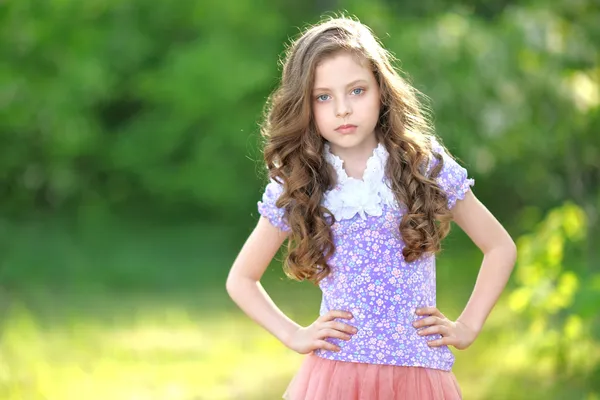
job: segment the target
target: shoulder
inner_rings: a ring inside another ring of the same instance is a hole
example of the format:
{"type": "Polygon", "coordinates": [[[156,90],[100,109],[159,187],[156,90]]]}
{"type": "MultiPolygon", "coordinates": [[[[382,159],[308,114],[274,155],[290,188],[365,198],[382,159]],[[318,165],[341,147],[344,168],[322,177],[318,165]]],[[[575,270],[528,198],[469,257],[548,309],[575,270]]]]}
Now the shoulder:
{"type": "Polygon", "coordinates": [[[430,175],[438,164],[442,163],[442,169],[440,173],[458,168],[463,168],[457,161],[447,148],[443,144],[441,140],[434,136],[427,137],[425,151],[427,154],[427,174],[430,175]]]}
{"type": "Polygon", "coordinates": [[[277,179],[271,178],[267,184],[262,195],[262,199],[258,203],[258,209],[260,214],[271,222],[271,224],[283,231],[289,230],[285,216],[285,210],[277,205],[279,199],[284,191],[283,184],[277,179]]]}
{"type": "Polygon", "coordinates": [[[263,198],[267,197],[266,198],[270,200],[277,200],[282,194],[284,190],[283,184],[281,183],[279,179],[275,178],[270,178],[264,190],[263,198]]]}
{"type": "Polygon", "coordinates": [[[441,140],[434,136],[430,136],[426,141],[427,145],[428,161],[430,170],[438,164],[440,160],[445,161],[446,158],[452,158],[452,155],[450,153],[442,143],[441,140]]]}
{"type": "Polygon", "coordinates": [[[470,178],[467,169],[456,160],[438,138],[433,137],[429,140],[430,152],[427,174],[433,178],[441,188],[448,195],[448,207],[451,208],[455,205],[456,201],[462,199],[466,193],[474,184],[474,180],[470,178]],[[436,168],[441,161],[441,168],[436,168]]]}

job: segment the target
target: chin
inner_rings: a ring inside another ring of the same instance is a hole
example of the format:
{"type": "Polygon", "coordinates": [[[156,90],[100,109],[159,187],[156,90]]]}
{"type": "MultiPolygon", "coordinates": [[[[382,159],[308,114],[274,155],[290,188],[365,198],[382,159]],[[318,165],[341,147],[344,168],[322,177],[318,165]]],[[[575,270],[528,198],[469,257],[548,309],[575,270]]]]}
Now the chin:
{"type": "Polygon", "coordinates": [[[350,135],[339,137],[329,141],[330,143],[336,146],[343,148],[350,148],[362,145],[363,143],[368,142],[369,138],[362,136],[350,135]]]}

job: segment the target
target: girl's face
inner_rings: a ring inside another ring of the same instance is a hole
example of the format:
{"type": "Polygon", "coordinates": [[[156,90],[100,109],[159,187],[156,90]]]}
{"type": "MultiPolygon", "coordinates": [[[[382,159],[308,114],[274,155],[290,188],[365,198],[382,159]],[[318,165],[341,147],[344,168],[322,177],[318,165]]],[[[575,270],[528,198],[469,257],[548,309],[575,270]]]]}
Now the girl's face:
{"type": "Polygon", "coordinates": [[[333,152],[338,151],[365,149],[370,152],[377,144],[375,129],[378,120],[380,109],[380,93],[378,84],[372,71],[367,66],[367,62],[348,52],[340,52],[324,60],[316,67],[313,91],[312,108],[317,127],[321,136],[329,142],[333,152]]]}

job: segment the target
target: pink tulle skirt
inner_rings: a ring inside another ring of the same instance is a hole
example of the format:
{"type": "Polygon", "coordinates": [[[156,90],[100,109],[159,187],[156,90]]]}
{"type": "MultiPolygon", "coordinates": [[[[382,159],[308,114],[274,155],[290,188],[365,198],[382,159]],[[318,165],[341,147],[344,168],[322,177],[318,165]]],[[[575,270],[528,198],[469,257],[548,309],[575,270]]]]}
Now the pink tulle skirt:
{"type": "Polygon", "coordinates": [[[455,376],[451,371],[447,371],[417,367],[410,367],[337,361],[330,360],[319,357],[311,353],[304,360],[299,370],[290,383],[283,397],[287,400],[409,400],[458,400],[462,398],[461,391],[455,376]]]}

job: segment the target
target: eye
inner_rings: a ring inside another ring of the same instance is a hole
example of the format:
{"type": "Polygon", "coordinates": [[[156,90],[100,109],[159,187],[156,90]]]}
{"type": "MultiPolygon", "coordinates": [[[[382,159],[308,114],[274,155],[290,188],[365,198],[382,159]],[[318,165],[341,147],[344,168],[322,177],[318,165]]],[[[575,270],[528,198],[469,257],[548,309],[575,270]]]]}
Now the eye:
{"type": "Polygon", "coordinates": [[[352,94],[356,95],[360,95],[364,93],[364,89],[362,88],[356,88],[352,90],[352,94]]]}
{"type": "Polygon", "coordinates": [[[325,94],[323,94],[316,97],[317,102],[318,101],[321,102],[328,100],[329,95],[325,94]]]}

